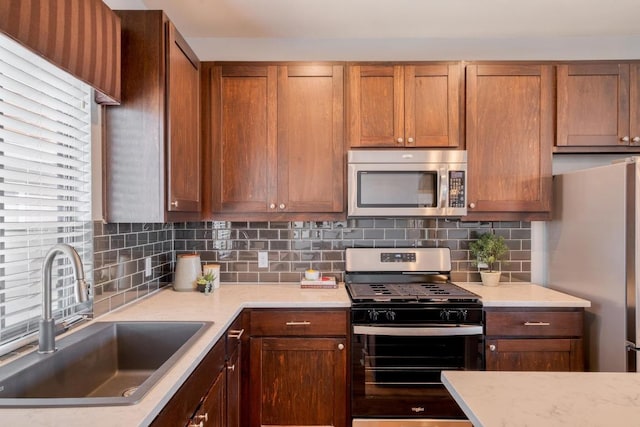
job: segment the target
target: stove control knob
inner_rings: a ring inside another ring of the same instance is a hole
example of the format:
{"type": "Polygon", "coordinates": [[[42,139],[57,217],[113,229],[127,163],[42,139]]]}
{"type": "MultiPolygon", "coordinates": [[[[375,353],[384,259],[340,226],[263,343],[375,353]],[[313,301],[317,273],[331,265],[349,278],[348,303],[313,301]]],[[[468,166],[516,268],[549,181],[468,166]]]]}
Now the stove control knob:
{"type": "Polygon", "coordinates": [[[458,311],[458,320],[465,321],[467,320],[468,311],[466,309],[462,309],[458,311]]]}
{"type": "Polygon", "coordinates": [[[440,318],[443,320],[450,320],[451,312],[450,310],[444,309],[440,311],[440,318]]]}
{"type": "Polygon", "coordinates": [[[394,311],[390,310],[389,310],[386,312],[386,316],[387,320],[392,321],[394,321],[396,317],[396,313],[394,311]]]}
{"type": "Polygon", "coordinates": [[[369,320],[374,322],[378,320],[378,317],[379,313],[375,310],[369,310],[368,313],[369,320]]]}

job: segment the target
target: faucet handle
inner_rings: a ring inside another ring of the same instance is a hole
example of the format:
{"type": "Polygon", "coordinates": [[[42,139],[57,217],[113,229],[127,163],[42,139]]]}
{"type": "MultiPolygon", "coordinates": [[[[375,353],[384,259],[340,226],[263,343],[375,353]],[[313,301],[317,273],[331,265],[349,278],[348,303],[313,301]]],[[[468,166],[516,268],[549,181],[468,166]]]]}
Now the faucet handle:
{"type": "Polygon", "coordinates": [[[86,280],[82,279],[78,279],[77,281],[76,292],[76,300],[80,303],[85,302],[88,300],[89,292],[89,285],[86,280]]]}

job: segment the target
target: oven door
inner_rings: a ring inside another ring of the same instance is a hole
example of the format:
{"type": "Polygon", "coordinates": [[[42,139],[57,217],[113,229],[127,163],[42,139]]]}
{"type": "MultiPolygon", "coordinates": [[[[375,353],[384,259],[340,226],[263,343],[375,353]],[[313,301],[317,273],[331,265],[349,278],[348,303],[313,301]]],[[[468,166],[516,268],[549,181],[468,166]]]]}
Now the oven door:
{"type": "Polygon", "coordinates": [[[361,424],[368,419],[387,419],[392,418],[413,419],[465,419],[464,414],[441,382],[441,370],[482,370],[484,365],[483,358],[482,325],[353,325],[351,362],[352,366],[352,417],[361,424]]]}

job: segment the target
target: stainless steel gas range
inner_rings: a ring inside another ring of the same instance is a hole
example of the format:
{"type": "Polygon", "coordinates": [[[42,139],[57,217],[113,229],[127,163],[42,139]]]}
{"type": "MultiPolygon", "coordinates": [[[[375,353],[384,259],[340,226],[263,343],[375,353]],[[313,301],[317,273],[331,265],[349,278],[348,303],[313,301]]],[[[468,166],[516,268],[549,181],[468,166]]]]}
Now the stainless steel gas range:
{"type": "Polygon", "coordinates": [[[442,370],[479,370],[484,368],[483,349],[482,305],[479,296],[450,282],[451,263],[450,252],[447,248],[351,248],[346,250],[346,266],[345,283],[352,301],[351,371],[352,411],[353,426],[417,426],[470,425],[461,410],[441,383],[440,376],[442,370]]]}

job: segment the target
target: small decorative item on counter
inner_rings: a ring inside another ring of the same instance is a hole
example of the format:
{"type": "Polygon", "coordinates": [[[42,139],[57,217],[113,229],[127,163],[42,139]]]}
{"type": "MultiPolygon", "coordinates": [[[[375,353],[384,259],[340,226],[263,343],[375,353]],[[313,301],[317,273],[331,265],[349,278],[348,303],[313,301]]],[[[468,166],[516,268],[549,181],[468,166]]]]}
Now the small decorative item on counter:
{"type": "Polygon", "coordinates": [[[205,264],[203,267],[203,274],[211,273],[214,277],[213,284],[213,288],[216,289],[220,287],[220,265],[218,264],[205,264]]]}
{"type": "Polygon", "coordinates": [[[207,272],[197,278],[196,282],[198,291],[202,292],[208,295],[214,290],[214,283],[216,276],[211,272],[207,272]]]}
{"type": "Polygon", "coordinates": [[[310,280],[318,280],[320,277],[320,272],[317,270],[311,269],[309,269],[305,271],[305,279],[310,280]]]}
{"type": "Polygon", "coordinates": [[[307,279],[305,274],[305,277],[301,281],[300,287],[303,288],[331,289],[338,287],[335,277],[331,276],[325,276],[319,277],[315,280],[307,279]]]}
{"type": "Polygon", "coordinates": [[[480,269],[482,264],[486,265],[487,270],[480,270],[483,285],[488,286],[495,286],[499,284],[501,271],[494,271],[494,267],[499,267],[499,261],[505,258],[509,250],[502,236],[499,236],[492,233],[484,233],[479,236],[478,240],[474,241],[469,244],[469,249],[472,256],[472,263],[480,269]]]}
{"type": "Polygon", "coordinates": [[[173,290],[178,291],[194,291],[196,288],[196,279],[202,274],[200,256],[197,254],[180,254],[178,257],[174,274],[173,290]]]}

